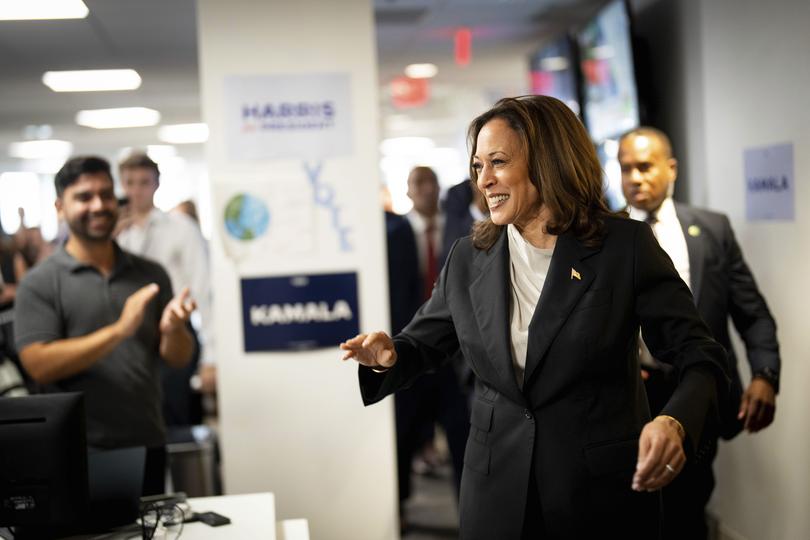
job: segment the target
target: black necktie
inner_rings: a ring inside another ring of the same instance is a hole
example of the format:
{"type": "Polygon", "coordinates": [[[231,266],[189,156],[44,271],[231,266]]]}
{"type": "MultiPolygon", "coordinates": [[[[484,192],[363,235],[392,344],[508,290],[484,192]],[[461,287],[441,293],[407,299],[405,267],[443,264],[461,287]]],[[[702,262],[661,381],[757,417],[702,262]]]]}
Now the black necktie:
{"type": "Polygon", "coordinates": [[[644,221],[646,223],[652,227],[656,224],[658,220],[657,217],[657,211],[653,211],[648,213],[644,221]]]}

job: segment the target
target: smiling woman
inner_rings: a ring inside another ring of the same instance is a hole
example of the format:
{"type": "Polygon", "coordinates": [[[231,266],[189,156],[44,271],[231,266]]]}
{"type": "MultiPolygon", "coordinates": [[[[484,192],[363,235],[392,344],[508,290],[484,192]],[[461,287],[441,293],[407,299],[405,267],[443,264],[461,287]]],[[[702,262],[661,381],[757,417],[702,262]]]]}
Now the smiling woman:
{"type": "Polygon", "coordinates": [[[460,352],[477,377],[460,494],[461,537],[466,539],[591,538],[656,539],[660,531],[660,488],[672,481],[684,467],[687,451],[699,450],[707,420],[715,422],[715,401],[726,392],[725,354],[698,315],[688,289],[646,225],[610,212],[604,202],[599,162],[582,124],[564,103],[548,96],[503,99],[470,124],[471,177],[488,202],[491,217],[477,225],[472,236],[455,243],[432,295],[402,332],[392,339],[384,333],[361,334],[343,343],[344,359],[355,359],[360,365],[359,380],[364,403],[371,404],[412,383],[419,375],[434,370],[460,352]],[[639,328],[655,357],[678,368],[681,378],[673,398],[656,418],[651,420],[638,365],[639,328]]]}
{"type": "Polygon", "coordinates": [[[597,160],[581,159],[594,153],[591,141],[578,119],[558,100],[502,100],[499,104],[473,121],[467,134],[471,148],[471,179],[486,196],[492,216],[477,224],[473,241],[478,249],[488,249],[497,240],[503,225],[513,222],[521,232],[528,224],[530,231],[539,229],[524,221],[538,223],[540,209],[544,206],[543,218],[549,235],[557,235],[570,229],[587,244],[596,244],[603,233],[603,218],[612,214],[606,204],[601,185],[601,169],[597,160]]]}

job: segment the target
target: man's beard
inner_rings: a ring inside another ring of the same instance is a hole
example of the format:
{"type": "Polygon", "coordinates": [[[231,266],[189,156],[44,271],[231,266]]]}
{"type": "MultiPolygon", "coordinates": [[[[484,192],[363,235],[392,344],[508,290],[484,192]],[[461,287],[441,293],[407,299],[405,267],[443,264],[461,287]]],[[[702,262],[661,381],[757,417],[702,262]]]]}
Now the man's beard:
{"type": "Polygon", "coordinates": [[[94,214],[86,214],[78,219],[66,220],[71,234],[85,241],[94,242],[106,242],[110,240],[117,220],[116,214],[109,212],[98,212],[94,214]],[[92,231],[89,225],[90,220],[99,217],[105,217],[109,218],[108,226],[104,229],[100,231],[92,231]]]}

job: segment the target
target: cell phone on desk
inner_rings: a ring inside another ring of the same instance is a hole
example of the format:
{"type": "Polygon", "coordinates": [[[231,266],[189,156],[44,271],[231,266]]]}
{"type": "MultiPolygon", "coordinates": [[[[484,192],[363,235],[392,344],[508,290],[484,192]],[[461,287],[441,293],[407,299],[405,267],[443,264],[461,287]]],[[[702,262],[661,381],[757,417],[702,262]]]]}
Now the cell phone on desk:
{"type": "Polygon", "coordinates": [[[226,525],[231,523],[230,519],[222,515],[215,512],[204,512],[198,513],[194,512],[194,517],[196,517],[198,521],[202,522],[210,526],[215,527],[226,525]]]}

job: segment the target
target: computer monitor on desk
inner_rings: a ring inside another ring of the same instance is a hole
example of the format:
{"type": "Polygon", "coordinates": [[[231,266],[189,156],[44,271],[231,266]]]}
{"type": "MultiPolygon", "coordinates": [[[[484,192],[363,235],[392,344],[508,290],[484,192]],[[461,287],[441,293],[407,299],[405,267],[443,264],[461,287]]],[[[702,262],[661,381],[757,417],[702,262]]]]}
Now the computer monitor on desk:
{"type": "Polygon", "coordinates": [[[0,526],[16,526],[29,537],[48,537],[48,532],[68,529],[86,518],[88,499],[87,452],[85,429],[84,396],[79,393],[62,393],[0,399],[0,506],[0,526]]]}

